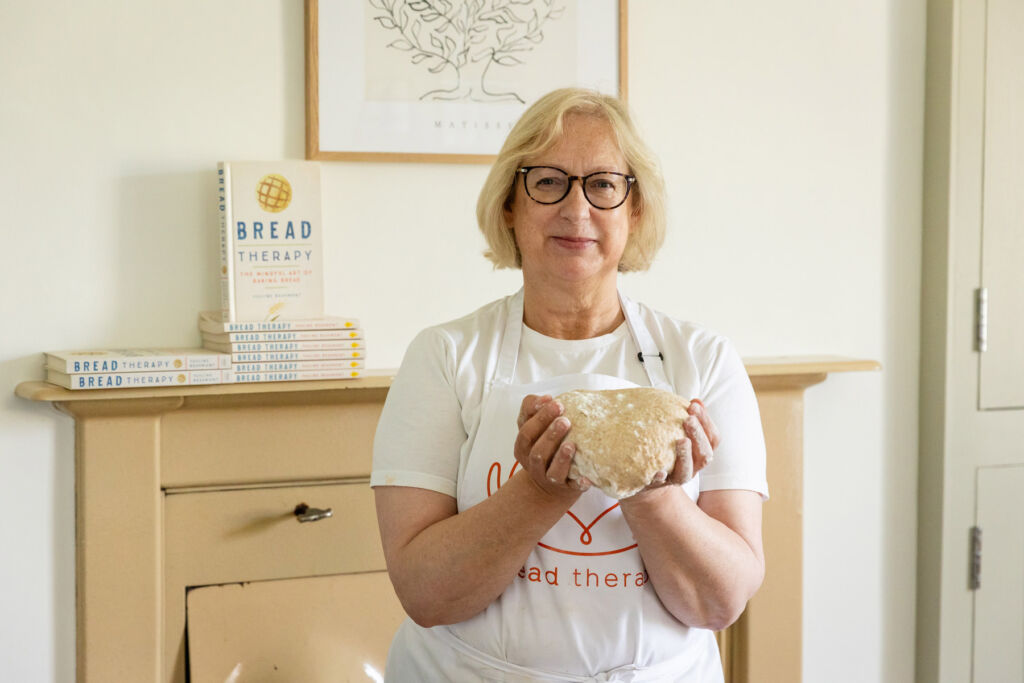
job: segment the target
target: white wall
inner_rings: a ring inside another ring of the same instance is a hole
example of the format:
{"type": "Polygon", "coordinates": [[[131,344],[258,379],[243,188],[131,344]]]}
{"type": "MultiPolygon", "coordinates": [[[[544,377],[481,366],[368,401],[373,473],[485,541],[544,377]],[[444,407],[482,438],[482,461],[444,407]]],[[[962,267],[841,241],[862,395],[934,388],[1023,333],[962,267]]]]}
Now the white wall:
{"type": "MultiPolygon", "coordinates": [[[[623,278],[625,291],[669,313],[696,320],[731,337],[744,355],[831,353],[881,360],[885,372],[835,375],[807,392],[804,669],[806,681],[906,681],[912,679],[916,470],[917,377],[924,0],[678,2],[674,0],[634,0],[629,7],[630,100],[642,127],[662,158],[671,194],[671,236],[652,271],[623,278]]],[[[175,3],[54,0],[0,5],[0,183],[5,199],[0,308],[0,453],[0,668],[10,680],[69,681],[74,673],[74,538],[73,429],[69,417],[12,396],[16,383],[41,377],[39,351],[63,348],[195,344],[195,313],[217,303],[213,169],[219,159],[302,157],[304,135],[302,2],[188,1],[175,3]]],[[[474,224],[473,207],[485,170],[482,166],[331,163],[324,166],[329,311],[362,318],[368,331],[372,366],[393,368],[416,330],[467,311],[516,287],[516,273],[490,271],[474,224]]]]}

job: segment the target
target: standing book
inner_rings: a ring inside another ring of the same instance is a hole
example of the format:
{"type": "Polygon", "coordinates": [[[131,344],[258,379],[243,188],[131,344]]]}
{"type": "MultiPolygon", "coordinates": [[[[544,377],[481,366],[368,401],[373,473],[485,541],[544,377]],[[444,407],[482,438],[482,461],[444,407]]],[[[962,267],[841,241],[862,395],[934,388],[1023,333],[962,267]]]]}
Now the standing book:
{"type": "Polygon", "coordinates": [[[242,321],[272,321],[320,318],[323,314],[323,272],[320,168],[316,161],[272,161],[268,162],[222,162],[218,164],[218,203],[220,219],[221,293],[222,319],[227,322],[242,321]]]}

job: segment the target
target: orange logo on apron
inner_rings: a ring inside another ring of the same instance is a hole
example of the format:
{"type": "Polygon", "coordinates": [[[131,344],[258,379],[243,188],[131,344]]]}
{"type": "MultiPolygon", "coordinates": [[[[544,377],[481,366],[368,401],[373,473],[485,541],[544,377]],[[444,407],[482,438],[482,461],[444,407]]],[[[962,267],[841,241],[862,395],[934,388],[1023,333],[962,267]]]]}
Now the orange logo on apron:
{"type": "MultiPolygon", "coordinates": [[[[636,542],[620,547],[615,547],[611,549],[589,550],[595,538],[591,530],[607,515],[619,507],[618,502],[599,510],[595,516],[592,496],[587,501],[588,494],[600,492],[595,489],[585,493],[578,502],[569,510],[565,514],[559,525],[568,517],[581,529],[579,536],[580,547],[589,549],[585,550],[574,550],[539,541],[537,545],[552,551],[569,555],[582,556],[592,556],[611,555],[627,551],[638,547],[636,542]],[[589,523],[581,519],[581,515],[591,517],[589,523]],[[585,512],[582,507],[591,508],[585,512]],[[579,514],[573,511],[575,508],[579,514]]],[[[488,471],[486,489],[488,498],[500,488],[502,483],[502,466],[500,462],[494,461],[488,471]]],[[[518,461],[513,464],[505,481],[511,478],[520,465],[518,461]]],[[[612,543],[611,546],[618,546],[618,543],[612,543]]]]}

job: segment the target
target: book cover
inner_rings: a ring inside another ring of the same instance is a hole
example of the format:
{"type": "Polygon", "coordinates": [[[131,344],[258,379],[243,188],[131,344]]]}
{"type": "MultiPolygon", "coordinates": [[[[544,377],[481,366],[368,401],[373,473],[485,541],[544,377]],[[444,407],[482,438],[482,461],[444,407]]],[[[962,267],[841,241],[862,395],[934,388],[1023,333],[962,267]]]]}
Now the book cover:
{"type": "Polygon", "coordinates": [[[363,330],[356,328],[338,329],[270,332],[254,332],[202,333],[202,340],[220,344],[227,344],[241,342],[323,341],[330,340],[363,339],[363,330]]]}
{"type": "Polygon", "coordinates": [[[108,349],[44,352],[44,363],[46,367],[63,373],[73,374],[82,373],[110,373],[152,371],[227,369],[231,364],[230,354],[202,348],[124,348],[122,349],[108,349]]]}
{"type": "Polygon", "coordinates": [[[327,340],[323,341],[266,342],[240,342],[225,344],[204,341],[204,347],[213,350],[228,353],[283,351],[348,351],[364,349],[364,342],[360,340],[327,340]]]}
{"type": "Polygon", "coordinates": [[[314,370],[271,372],[255,372],[251,373],[228,371],[224,371],[230,378],[230,382],[235,383],[293,381],[339,379],[346,379],[362,377],[364,372],[360,369],[353,369],[349,370],[314,370]]]}
{"type": "Polygon", "coordinates": [[[317,162],[292,160],[261,162],[222,162],[217,165],[218,205],[220,220],[221,300],[223,319],[227,321],[271,321],[321,317],[323,313],[322,235],[320,169],[317,162]]]}
{"type": "Polygon", "coordinates": [[[46,381],[71,390],[152,387],[214,384],[230,382],[233,376],[231,370],[191,370],[143,372],[93,373],[63,373],[47,367],[46,374],[46,381]]]}
{"type": "Polygon", "coordinates": [[[258,362],[234,364],[232,370],[235,374],[244,373],[299,371],[338,371],[360,369],[364,368],[365,364],[363,360],[349,360],[303,361],[273,362],[258,362]]]}
{"type": "Polygon", "coordinates": [[[350,351],[343,350],[339,351],[324,351],[312,350],[310,351],[280,351],[258,352],[242,352],[230,354],[232,364],[295,361],[340,360],[364,358],[364,352],[358,350],[350,351]]]}
{"type": "Polygon", "coordinates": [[[267,321],[263,320],[233,321],[226,319],[220,311],[204,311],[199,314],[198,324],[200,332],[217,334],[235,332],[259,332],[325,330],[358,328],[360,323],[357,319],[334,316],[322,316],[300,319],[267,321]]]}

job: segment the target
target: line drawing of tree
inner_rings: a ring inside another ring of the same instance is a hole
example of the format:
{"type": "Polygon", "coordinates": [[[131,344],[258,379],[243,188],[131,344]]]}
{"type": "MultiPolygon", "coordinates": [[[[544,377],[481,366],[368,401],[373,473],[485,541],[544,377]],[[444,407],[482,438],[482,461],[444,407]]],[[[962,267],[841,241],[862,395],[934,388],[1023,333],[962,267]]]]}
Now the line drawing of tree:
{"type": "Polygon", "coordinates": [[[493,66],[511,68],[524,63],[522,58],[544,39],[543,27],[550,21],[558,20],[564,13],[565,5],[559,6],[556,0],[465,0],[461,2],[449,0],[368,0],[370,6],[383,13],[373,18],[384,30],[398,32],[400,37],[389,43],[386,47],[410,53],[411,64],[427,67],[430,74],[454,74],[454,86],[432,89],[420,95],[419,100],[446,101],[466,100],[475,102],[526,101],[516,92],[495,92],[487,87],[488,75],[493,66]]]}

